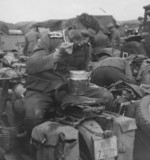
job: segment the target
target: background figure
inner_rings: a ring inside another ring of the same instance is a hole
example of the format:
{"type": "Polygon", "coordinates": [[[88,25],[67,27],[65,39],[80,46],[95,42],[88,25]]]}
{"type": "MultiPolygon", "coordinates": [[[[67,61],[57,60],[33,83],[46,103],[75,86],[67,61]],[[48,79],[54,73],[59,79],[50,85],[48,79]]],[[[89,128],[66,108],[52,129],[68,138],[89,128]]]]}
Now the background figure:
{"type": "Polygon", "coordinates": [[[139,33],[141,33],[143,29],[143,22],[144,18],[140,16],[138,17],[139,25],[139,30],[138,28],[139,33]]]}
{"type": "Polygon", "coordinates": [[[107,25],[109,32],[110,30],[111,38],[110,39],[113,50],[114,53],[115,49],[119,49],[120,51],[120,36],[121,38],[120,32],[118,28],[118,25],[115,26],[113,23],[109,23],[108,26],[107,25]]]}
{"type": "Polygon", "coordinates": [[[101,50],[101,46],[99,46],[97,42],[96,44],[97,44],[93,50],[94,51],[96,55],[100,55],[96,58],[99,58],[99,61],[94,63],[93,68],[93,70],[91,74],[91,82],[99,86],[107,87],[108,86],[120,80],[122,80],[131,83],[135,83],[135,80],[133,76],[132,77],[132,72],[129,64],[128,61],[122,58],[118,57],[112,57],[112,52],[107,49],[108,48],[101,50]]]}
{"type": "Polygon", "coordinates": [[[93,39],[93,45],[92,43],[93,50],[92,57],[92,61],[99,61],[99,56],[102,56],[100,55],[99,55],[103,49],[107,48],[108,50],[112,51],[111,45],[109,39],[107,35],[105,34],[100,30],[99,33],[96,34],[93,39]],[[98,48],[94,46],[99,46],[98,51],[96,49],[98,48]]]}
{"type": "Polygon", "coordinates": [[[113,83],[117,82],[117,81],[121,80],[125,81],[129,83],[135,83],[135,81],[132,75],[131,69],[130,66],[126,60],[119,57],[104,57],[106,58],[101,61],[100,61],[96,68],[92,71],[91,78],[91,82],[95,84],[100,86],[107,87],[113,83]]]}
{"type": "Polygon", "coordinates": [[[29,56],[30,56],[32,52],[38,41],[38,40],[41,36],[41,34],[39,32],[37,27],[31,27],[30,31],[25,35],[25,44],[23,52],[24,55],[29,56]]]}

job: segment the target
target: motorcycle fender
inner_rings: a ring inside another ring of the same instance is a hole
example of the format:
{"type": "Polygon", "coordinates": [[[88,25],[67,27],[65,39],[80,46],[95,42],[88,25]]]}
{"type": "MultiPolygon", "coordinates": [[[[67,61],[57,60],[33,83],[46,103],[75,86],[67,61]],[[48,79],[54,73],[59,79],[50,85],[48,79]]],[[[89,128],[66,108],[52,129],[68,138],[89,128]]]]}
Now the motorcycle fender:
{"type": "Polygon", "coordinates": [[[79,132],[82,137],[83,138],[85,143],[86,143],[86,146],[88,147],[88,151],[89,150],[92,157],[94,160],[94,152],[93,141],[93,137],[96,136],[102,137],[103,135],[103,131],[100,125],[94,120],[87,120],[82,123],[80,125],[78,129],[79,129],[79,132]]]}

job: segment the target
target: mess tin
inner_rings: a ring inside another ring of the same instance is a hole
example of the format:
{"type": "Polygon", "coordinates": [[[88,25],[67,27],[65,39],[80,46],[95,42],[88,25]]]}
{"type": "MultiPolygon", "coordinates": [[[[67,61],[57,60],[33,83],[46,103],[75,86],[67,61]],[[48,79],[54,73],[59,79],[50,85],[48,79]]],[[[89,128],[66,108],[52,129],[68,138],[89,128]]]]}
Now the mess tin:
{"type": "Polygon", "coordinates": [[[83,70],[72,70],[71,72],[70,70],[69,81],[69,93],[72,95],[85,95],[87,90],[87,88],[89,85],[89,73],[83,70]]]}

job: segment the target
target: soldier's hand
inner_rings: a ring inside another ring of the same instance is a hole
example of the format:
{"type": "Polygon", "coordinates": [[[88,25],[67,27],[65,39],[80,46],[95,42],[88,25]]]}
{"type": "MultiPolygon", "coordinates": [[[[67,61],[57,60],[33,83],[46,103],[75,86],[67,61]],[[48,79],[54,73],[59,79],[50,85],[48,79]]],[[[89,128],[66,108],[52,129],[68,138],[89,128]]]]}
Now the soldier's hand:
{"type": "Polygon", "coordinates": [[[69,54],[72,54],[73,50],[73,43],[67,42],[63,42],[65,43],[62,43],[58,49],[61,55],[62,54],[65,52],[69,54]]]}
{"type": "Polygon", "coordinates": [[[73,48],[73,43],[65,42],[66,43],[62,43],[59,48],[56,48],[54,53],[53,54],[54,59],[58,59],[61,58],[62,55],[68,53],[68,54],[72,54],[73,48]]]}

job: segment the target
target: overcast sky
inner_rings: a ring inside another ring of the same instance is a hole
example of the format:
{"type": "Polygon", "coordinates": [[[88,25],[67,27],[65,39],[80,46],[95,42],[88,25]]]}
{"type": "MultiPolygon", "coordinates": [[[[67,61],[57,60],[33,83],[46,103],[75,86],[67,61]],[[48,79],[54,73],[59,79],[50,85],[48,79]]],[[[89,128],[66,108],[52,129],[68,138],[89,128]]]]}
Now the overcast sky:
{"type": "Polygon", "coordinates": [[[13,23],[25,21],[42,21],[52,19],[62,19],[71,18],[84,12],[95,15],[103,15],[108,14],[113,15],[114,18],[119,21],[137,19],[138,16],[143,16],[144,13],[143,6],[150,4],[150,0],[0,0],[0,21],[3,21],[13,23]]]}

